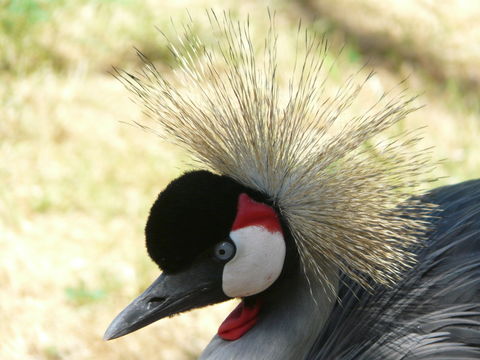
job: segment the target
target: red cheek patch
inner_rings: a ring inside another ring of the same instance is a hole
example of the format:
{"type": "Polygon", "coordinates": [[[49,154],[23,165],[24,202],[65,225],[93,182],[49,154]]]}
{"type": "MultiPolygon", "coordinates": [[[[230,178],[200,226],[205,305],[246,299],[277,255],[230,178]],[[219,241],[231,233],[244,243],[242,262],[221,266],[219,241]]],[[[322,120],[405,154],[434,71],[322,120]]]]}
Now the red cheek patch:
{"type": "Polygon", "coordinates": [[[232,227],[232,231],[249,226],[261,226],[271,232],[282,232],[281,224],[274,209],[266,204],[257,202],[251,199],[247,194],[243,193],[239,195],[237,210],[237,214],[232,227]]]}

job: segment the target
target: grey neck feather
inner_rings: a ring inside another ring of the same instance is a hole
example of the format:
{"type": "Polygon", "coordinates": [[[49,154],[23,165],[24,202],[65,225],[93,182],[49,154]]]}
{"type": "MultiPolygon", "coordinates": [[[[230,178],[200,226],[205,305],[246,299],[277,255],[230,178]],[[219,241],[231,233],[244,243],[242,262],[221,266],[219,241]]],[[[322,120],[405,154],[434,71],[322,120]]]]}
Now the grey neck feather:
{"type": "MultiPolygon", "coordinates": [[[[327,319],[333,307],[335,295],[328,295],[319,282],[311,285],[311,289],[304,274],[300,273],[283,280],[281,284],[265,298],[257,324],[239,339],[234,341],[225,341],[216,335],[201,354],[200,359],[205,360],[272,359],[304,359],[327,319]],[[314,302],[312,293],[315,298],[314,302]]],[[[332,272],[330,278],[333,284],[339,285],[336,273],[332,272]]]]}

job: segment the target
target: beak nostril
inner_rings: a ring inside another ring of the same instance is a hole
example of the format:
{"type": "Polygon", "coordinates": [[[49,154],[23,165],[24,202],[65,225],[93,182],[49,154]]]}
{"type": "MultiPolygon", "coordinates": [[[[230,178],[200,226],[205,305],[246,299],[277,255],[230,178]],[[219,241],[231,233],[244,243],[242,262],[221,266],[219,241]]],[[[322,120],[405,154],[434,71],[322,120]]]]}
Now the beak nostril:
{"type": "Polygon", "coordinates": [[[147,301],[149,302],[148,303],[158,304],[160,303],[164,303],[162,302],[166,301],[166,297],[153,297],[147,301]]]}
{"type": "Polygon", "coordinates": [[[153,297],[148,300],[147,308],[150,309],[151,306],[157,306],[165,302],[168,299],[165,297],[153,297]]]}

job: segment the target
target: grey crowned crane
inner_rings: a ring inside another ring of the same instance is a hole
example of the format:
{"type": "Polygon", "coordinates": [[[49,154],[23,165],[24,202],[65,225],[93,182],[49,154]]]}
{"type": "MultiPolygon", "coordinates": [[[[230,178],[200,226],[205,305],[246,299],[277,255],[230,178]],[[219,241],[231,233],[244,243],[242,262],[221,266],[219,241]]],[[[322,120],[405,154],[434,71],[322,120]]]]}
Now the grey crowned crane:
{"type": "MultiPolygon", "coordinates": [[[[105,339],[115,339],[168,316],[235,298],[242,301],[223,323],[199,358],[206,359],[480,359],[480,179],[440,188],[423,194],[415,193],[424,172],[430,170],[422,152],[409,155],[416,136],[407,134],[375,144],[375,136],[414,110],[411,98],[385,95],[366,112],[342,122],[342,118],[363,87],[351,79],[331,97],[325,94],[325,42],[301,31],[304,54],[298,57],[284,95],[277,77],[277,46],[273,20],[266,38],[263,58],[255,55],[248,24],[209,12],[212,28],[224,34],[210,47],[189,32],[170,48],[179,65],[175,80],[168,79],[140,54],[146,65],[140,76],[119,71],[119,78],[138,96],[148,115],[164,129],[161,135],[187,149],[200,167],[177,178],[161,192],[151,208],[145,231],[148,254],[163,272],[148,289],[123,310],[106,330],[105,339]]],[[[142,127],[151,128],[150,123],[140,123],[142,127]]]]}

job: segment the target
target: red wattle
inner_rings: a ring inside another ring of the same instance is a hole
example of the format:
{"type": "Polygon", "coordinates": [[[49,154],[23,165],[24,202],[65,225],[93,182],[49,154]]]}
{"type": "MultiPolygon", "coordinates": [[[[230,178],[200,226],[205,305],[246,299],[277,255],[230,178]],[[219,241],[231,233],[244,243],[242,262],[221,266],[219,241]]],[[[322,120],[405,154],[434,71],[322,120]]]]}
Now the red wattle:
{"type": "Polygon", "coordinates": [[[242,336],[256,324],[262,303],[257,299],[253,304],[247,306],[243,300],[240,303],[221,324],[218,330],[218,334],[222,339],[231,341],[239,339],[242,336]]]}

